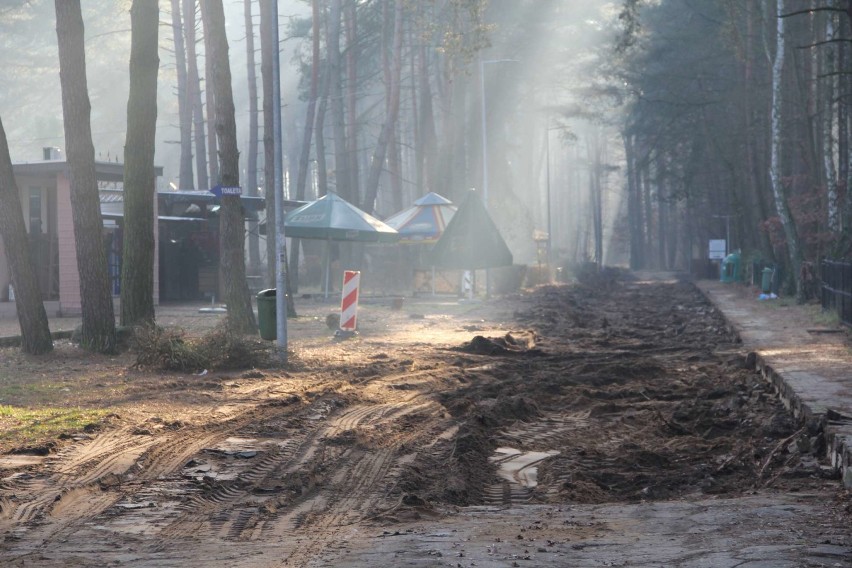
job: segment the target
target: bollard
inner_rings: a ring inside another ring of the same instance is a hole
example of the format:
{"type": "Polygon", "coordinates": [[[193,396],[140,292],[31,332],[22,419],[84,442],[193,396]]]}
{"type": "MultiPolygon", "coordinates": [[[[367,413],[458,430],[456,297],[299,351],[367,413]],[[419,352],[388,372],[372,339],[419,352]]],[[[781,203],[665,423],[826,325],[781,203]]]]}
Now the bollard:
{"type": "Polygon", "coordinates": [[[474,289],[473,288],[473,271],[463,271],[462,274],[461,288],[463,296],[468,296],[469,298],[473,298],[474,289]]]}
{"type": "Polygon", "coordinates": [[[344,271],[341,307],[340,331],[347,333],[354,333],[357,328],[357,314],[359,290],[360,278],[360,271],[344,271]]]}

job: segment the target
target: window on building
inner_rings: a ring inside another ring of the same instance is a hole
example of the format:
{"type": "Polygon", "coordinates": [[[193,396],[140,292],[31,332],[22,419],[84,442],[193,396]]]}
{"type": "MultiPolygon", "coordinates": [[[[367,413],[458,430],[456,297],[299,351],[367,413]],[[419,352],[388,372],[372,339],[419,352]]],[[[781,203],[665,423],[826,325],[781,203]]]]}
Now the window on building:
{"type": "Polygon", "coordinates": [[[41,188],[30,188],[29,193],[29,224],[30,234],[35,235],[40,235],[42,232],[42,193],[41,188]]]}

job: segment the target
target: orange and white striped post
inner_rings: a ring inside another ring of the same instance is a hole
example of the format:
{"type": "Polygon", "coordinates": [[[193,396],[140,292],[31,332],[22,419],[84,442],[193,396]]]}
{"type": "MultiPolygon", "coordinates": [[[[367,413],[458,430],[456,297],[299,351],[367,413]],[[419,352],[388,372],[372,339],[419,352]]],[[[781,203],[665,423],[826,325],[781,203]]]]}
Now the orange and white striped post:
{"type": "Polygon", "coordinates": [[[360,271],[344,271],[342,293],[340,327],[340,331],[352,333],[356,331],[357,325],[357,314],[360,279],[360,271]]]}

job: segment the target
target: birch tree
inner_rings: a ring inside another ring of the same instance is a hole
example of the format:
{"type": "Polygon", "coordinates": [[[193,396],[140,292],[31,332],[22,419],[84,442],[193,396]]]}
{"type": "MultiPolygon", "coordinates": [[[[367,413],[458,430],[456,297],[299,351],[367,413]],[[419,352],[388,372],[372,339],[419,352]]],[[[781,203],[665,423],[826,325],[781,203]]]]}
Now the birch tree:
{"type": "Polygon", "coordinates": [[[776,46],[772,66],[771,134],[770,143],[770,163],[769,174],[776,210],[779,216],[787,242],[788,255],[796,284],[797,297],[802,295],[801,278],[801,268],[802,260],[797,231],[791,215],[782,178],[781,168],[782,126],[783,72],[786,53],[785,32],[785,0],[778,0],[776,16],[776,46]]]}

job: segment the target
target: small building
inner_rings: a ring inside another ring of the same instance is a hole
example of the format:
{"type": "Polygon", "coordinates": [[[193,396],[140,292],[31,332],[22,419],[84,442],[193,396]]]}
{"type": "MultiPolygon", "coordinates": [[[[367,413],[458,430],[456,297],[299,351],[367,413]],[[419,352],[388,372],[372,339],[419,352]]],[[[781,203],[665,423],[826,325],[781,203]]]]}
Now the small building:
{"type": "MultiPolygon", "coordinates": [[[[70,178],[68,162],[53,148],[45,148],[43,161],[13,164],[13,171],[20,193],[24,219],[30,239],[31,253],[48,315],[78,315],[82,311],[70,195],[70,178]]],[[[161,190],[156,192],[154,211],[157,218],[154,283],[154,297],[156,305],[163,301],[189,301],[219,298],[219,215],[220,199],[207,190],[161,190]]],[[[118,162],[96,161],[96,169],[112,293],[117,298],[120,294],[121,259],[123,247],[124,196],[123,189],[124,165],[118,162]]],[[[0,316],[14,314],[14,293],[11,286],[11,277],[4,249],[0,245],[0,316]]],[[[264,198],[243,196],[241,200],[247,220],[257,220],[265,205],[264,198]]],[[[162,167],[155,167],[156,177],[162,176],[162,167]]]]}
{"type": "MultiPolygon", "coordinates": [[[[182,301],[213,300],[220,298],[219,263],[220,254],[219,231],[220,198],[206,190],[162,190],[157,192],[155,210],[158,214],[158,229],[154,240],[158,244],[155,256],[155,297],[162,301],[182,301]]],[[[105,230],[109,236],[107,240],[110,274],[113,279],[113,294],[120,295],[120,261],[123,244],[124,195],[122,189],[102,189],[100,193],[102,215],[104,220],[105,230]]],[[[241,202],[246,221],[258,220],[258,213],[265,208],[265,198],[242,195],[241,202]]]]}
{"type": "MultiPolygon", "coordinates": [[[[25,225],[29,234],[32,257],[48,315],[77,315],[82,311],[70,194],[70,175],[68,162],[53,148],[44,148],[44,160],[13,164],[13,171],[20,194],[25,225]]],[[[123,164],[115,162],[95,161],[96,178],[101,192],[101,202],[110,191],[122,191],[124,171],[123,164]]],[[[109,254],[109,268],[113,283],[113,293],[118,294],[117,283],[120,279],[120,252],[119,241],[120,223],[105,218],[104,227],[104,238],[109,254]]],[[[0,246],[0,300],[11,302],[15,299],[5,250],[0,246]]],[[[14,313],[14,302],[0,309],[2,313],[14,313]]],[[[162,167],[156,167],[156,176],[162,176],[162,167]]]]}

